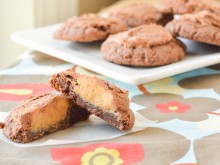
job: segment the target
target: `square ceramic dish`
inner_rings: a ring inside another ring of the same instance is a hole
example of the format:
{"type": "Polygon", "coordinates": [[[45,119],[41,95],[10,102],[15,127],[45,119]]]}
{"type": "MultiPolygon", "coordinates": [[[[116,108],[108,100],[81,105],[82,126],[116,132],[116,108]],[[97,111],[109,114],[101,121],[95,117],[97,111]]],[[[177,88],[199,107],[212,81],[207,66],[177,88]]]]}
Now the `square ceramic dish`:
{"type": "Polygon", "coordinates": [[[49,55],[63,60],[71,63],[79,65],[93,71],[107,76],[120,81],[131,84],[140,84],[150,82],[170,76],[185,72],[199,68],[215,64],[220,63],[220,47],[183,40],[187,47],[187,56],[183,60],[176,63],[158,67],[134,67],[122,66],[114,64],[104,60],[100,52],[100,48],[101,42],[88,43],[84,43],[70,42],[54,40],[53,37],[53,33],[59,28],[59,24],[54,25],[15,33],[11,36],[12,40],[18,43],[28,47],[35,50],[45,53],[49,55]]]}

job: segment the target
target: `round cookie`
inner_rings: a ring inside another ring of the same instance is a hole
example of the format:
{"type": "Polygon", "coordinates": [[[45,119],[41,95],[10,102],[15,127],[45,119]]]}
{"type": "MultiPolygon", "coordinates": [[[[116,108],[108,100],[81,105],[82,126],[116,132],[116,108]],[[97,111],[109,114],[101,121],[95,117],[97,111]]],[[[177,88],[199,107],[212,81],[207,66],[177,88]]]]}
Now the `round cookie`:
{"type": "Polygon", "coordinates": [[[220,4],[218,1],[214,0],[163,0],[157,7],[158,10],[164,13],[181,14],[192,13],[196,13],[200,11],[207,10],[218,13],[220,14],[220,4]]]}
{"type": "Polygon", "coordinates": [[[84,14],[83,16],[70,18],[64,23],[61,26],[59,30],[55,32],[54,37],[55,39],[72,41],[87,42],[102,40],[106,39],[110,34],[112,34],[127,30],[128,26],[123,22],[119,19],[115,18],[108,17],[110,18],[103,18],[97,15],[93,14],[84,14]]]}
{"type": "Polygon", "coordinates": [[[179,17],[179,19],[171,21],[171,22],[166,25],[166,27],[173,35],[185,38],[192,40],[211,44],[220,46],[220,19],[219,15],[217,15],[209,11],[204,11],[194,14],[186,14],[179,17]]]}
{"type": "Polygon", "coordinates": [[[176,39],[163,27],[159,25],[153,24],[143,25],[132,29],[128,31],[109,36],[109,37],[101,46],[101,51],[103,55],[103,58],[109,61],[117,64],[133,66],[159,66],[168,64],[176,62],[182,59],[185,55],[185,47],[183,43],[176,39]]]}
{"type": "Polygon", "coordinates": [[[126,22],[129,27],[136,27],[145,24],[155,23],[163,25],[165,25],[165,24],[173,19],[173,15],[171,14],[164,14],[160,12],[153,6],[149,5],[145,3],[132,3],[117,10],[110,13],[110,16],[112,16],[120,19],[126,22]]]}

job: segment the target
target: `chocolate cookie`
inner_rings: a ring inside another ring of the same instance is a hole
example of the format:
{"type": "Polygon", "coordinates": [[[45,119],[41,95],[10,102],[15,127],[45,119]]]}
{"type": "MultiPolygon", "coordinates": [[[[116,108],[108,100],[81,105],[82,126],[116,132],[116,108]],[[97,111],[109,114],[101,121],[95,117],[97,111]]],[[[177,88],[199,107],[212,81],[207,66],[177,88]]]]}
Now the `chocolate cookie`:
{"type": "Polygon", "coordinates": [[[185,55],[185,47],[183,43],[173,37],[171,33],[170,33],[163,27],[159,25],[153,24],[148,25],[143,25],[132,29],[128,31],[112,35],[101,45],[101,51],[103,55],[103,58],[109,61],[117,64],[135,66],[157,66],[164,65],[176,62],[182,59],[185,55]]]}
{"type": "Polygon", "coordinates": [[[80,106],[88,110],[90,113],[95,115],[106,121],[113,126],[121,130],[127,130],[132,128],[134,124],[134,113],[130,110],[129,105],[128,91],[123,90],[102,80],[95,77],[87,76],[78,74],[69,70],[53,75],[50,81],[51,86],[55,88],[58,91],[66,95],[70,99],[75,102],[80,106]]]}
{"type": "Polygon", "coordinates": [[[159,11],[163,12],[164,13],[182,14],[191,13],[196,13],[200,11],[207,10],[212,11],[210,12],[215,12],[220,14],[220,4],[218,1],[214,0],[163,0],[157,7],[159,11]]]}
{"type": "Polygon", "coordinates": [[[122,21],[120,19],[114,18],[108,17],[110,18],[103,18],[97,15],[93,14],[86,14],[79,17],[77,17],[69,18],[60,28],[54,35],[55,39],[72,41],[87,42],[102,40],[106,39],[110,34],[112,34],[127,30],[128,28],[126,24],[122,21]]]}
{"type": "Polygon", "coordinates": [[[171,21],[171,22],[166,25],[166,27],[173,35],[178,36],[192,40],[211,44],[220,46],[220,16],[209,11],[203,11],[198,13],[192,14],[186,14],[179,17],[179,19],[171,21]]]}
{"type": "Polygon", "coordinates": [[[80,107],[73,102],[68,99],[63,95],[57,94],[46,94],[36,97],[31,97],[23,101],[18,107],[11,111],[9,115],[4,122],[4,124],[1,123],[1,127],[3,128],[3,132],[4,136],[5,136],[13,141],[21,143],[26,143],[38,139],[47,134],[49,134],[65,128],[69,127],[75,123],[81,121],[88,119],[90,113],[86,110],[80,107]]]}
{"type": "Polygon", "coordinates": [[[116,17],[126,22],[129,27],[136,27],[144,24],[155,23],[163,25],[165,25],[165,24],[173,19],[173,15],[171,14],[164,14],[160,12],[153,6],[149,5],[145,3],[134,3],[123,7],[111,13],[110,12],[110,16],[116,17]]]}

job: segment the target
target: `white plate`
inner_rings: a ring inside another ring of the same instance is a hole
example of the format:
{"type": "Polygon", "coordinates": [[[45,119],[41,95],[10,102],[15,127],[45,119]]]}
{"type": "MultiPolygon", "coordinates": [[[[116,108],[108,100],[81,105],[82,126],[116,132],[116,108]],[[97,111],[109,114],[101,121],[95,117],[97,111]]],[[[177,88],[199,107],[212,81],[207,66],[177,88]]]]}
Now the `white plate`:
{"type": "Polygon", "coordinates": [[[36,50],[66,61],[79,65],[96,72],[126,83],[135,84],[140,84],[153,81],[184,72],[203,67],[219,63],[220,61],[220,47],[197,43],[186,40],[184,40],[187,46],[187,55],[182,61],[169,65],[151,68],[149,67],[143,67],[139,68],[135,67],[130,67],[117,65],[104,60],[101,55],[99,48],[100,48],[101,42],[89,43],[81,43],[61,41],[55,40],[52,38],[53,34],[58,28],[59,24],[45,27],[12,34],[11,38],[16,42],[36,50]]]}

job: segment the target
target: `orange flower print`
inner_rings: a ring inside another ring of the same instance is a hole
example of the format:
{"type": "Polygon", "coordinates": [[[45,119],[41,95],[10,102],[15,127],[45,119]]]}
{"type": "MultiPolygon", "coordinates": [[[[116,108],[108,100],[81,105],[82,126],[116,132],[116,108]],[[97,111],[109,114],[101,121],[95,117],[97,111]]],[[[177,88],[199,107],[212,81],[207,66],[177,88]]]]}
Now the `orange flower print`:
{"type": "Polygon", "coordinates": [[[118,150],[112,149],[107,149],[103,147],[99,148],[96,148],[95,151],[86,152],[81,158],[81,164],[84,165],[91,165],[89,164],[96,165],[104,164],[109,165],[107,164],[115,165],[119,165],[123,163],[124,161],[120,158],[120,154],[118,150]]]}
{"type": "Polygon", "coordinates": [[[0,100],[11,101],[20,101],[32,95],[35,96],[54,90],[53,88],[46,84],[9,84],[5,85],[0,85],[0,100]]]}
{"type": "Polygon", "coordinates": [[[51,155],[54,160],[58,161],[63,165],[70,165],[74,164],[81,165],[112,165],[131,164],[136,163],[141,161],[144,157],[144,151],[143,147],[139,144],[125,143],[101,143],[97,144],[91,144],[83,147],[63,148],[52,148],[51,151],[51,155]]]}
{"type": "Polygon", "coordinates": [[[191,106],[190,106],[186,104],[181,104],[177,101],[171,101],[166,104],[156,104],[155,107],[162,113],[184,113],[186,111],[191,109],[191,106]]]}

